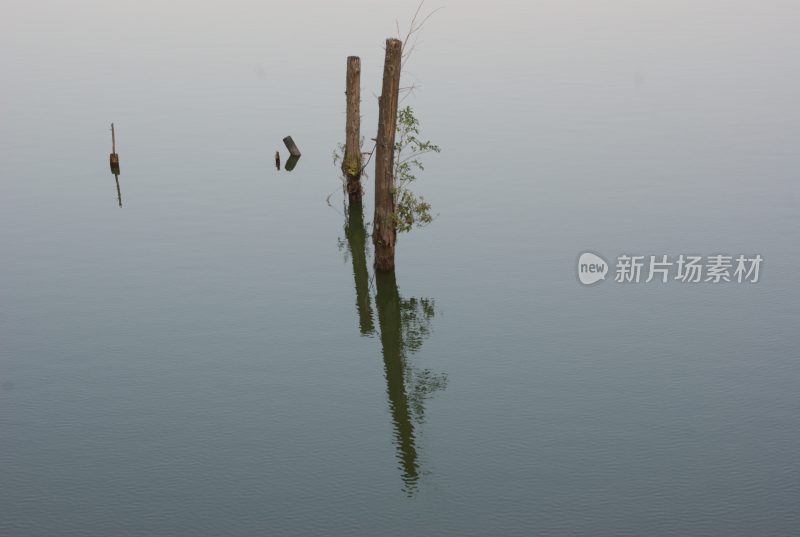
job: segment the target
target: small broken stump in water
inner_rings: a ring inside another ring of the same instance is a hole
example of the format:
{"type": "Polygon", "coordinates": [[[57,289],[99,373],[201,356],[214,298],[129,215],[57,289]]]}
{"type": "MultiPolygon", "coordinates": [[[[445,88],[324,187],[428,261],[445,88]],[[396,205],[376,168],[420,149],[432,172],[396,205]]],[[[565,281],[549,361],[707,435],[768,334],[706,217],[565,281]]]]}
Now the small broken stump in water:
{"type": "Polygon", "coordinates": [[[291,156],[300,158],[301,154],[298,148],[294,142],[291,136],[286,136],[288,137],[283,138],[283,141],[289,151],[291,156]]]}

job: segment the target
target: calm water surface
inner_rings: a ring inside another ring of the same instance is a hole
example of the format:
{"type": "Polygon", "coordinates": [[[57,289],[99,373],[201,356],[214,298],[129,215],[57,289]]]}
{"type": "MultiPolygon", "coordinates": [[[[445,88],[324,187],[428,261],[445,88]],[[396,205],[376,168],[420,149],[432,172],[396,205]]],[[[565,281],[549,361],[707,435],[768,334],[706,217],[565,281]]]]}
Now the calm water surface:
{"type": "Polygon", "coordinates": [[[450,2],[429,21],[403,76],[420,88],[411,98],[426,137],[443,146],[416,183],[441,217],[423,232],[400,237],[395,275],[373,275],[369,234],[373,189],[367,180],[365,211],[345,208],[331,150],[343,139],[345,57],[362,56],[363,135],[374,137],[384,40],[413,12],[415,2],[26,2],[10,0],[0,23],[0,253],[0,535],[72,535],[630,535],[787,536],[800,529],[800,293],[796,275],[800,260],[798,4],[790,1],[450,2]],[[760,253],[765,259],[760,282],[753,285],[619,285],[609,281],[586,289],[577,283],[574,260],[585,248],[613,257],[619,254],[760,253]],[[294,172],[276,171],[271,159],[289,133],[304,152],[294,172]],[[108,164],[111,121],[117,128],[122,208],[108,164]]]}

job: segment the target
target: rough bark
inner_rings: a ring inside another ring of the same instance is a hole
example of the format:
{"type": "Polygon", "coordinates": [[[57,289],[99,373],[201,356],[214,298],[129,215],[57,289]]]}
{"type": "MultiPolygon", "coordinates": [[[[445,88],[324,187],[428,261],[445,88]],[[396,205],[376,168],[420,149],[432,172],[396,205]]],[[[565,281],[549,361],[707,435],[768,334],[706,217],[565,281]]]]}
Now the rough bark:
{"type": "Polygon", "coordinates": [[[362,166],[362,157],[360,141],[360,58],[356,56],[349,56],[347,60],[346,85],[346,129],[345,148],[342,163],[342,170],[347,179],[347,190],[350,204],[361,203],[362,193],[360,181],[362,166]]]}
{"type": "Polygon", "coordinates": [[[402,42],[397,39],[386,39],[386,48],[382,92],[379,101],[379,119],[376,149],[375,180],[375,210],[373,222],[373,241],[375,253],[374,268],[379,271],[393,270],[395,265],[395,253],[396,231],[394,219],[395,202],[394,163],[394,148],[397,117],[402,51],[402,42]]]}

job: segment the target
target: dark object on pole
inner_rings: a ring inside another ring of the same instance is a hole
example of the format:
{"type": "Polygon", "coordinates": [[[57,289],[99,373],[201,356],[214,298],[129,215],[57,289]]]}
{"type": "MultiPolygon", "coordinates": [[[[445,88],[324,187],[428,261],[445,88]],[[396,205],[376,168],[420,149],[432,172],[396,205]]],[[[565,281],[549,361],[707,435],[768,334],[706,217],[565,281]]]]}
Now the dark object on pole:
{"type": "Polygon", "coordinates": [[[396,236],[394,188],[394,149],[397,118],[402,52],[402,42],[398,39],[386,39],[386,47],[382,91],[379,101],[379,115],[378,132],[376,144],[375,183],[375,209],[373,221],[374,266],[377,271],[393,270],[395,266],[395,248],[396,236]]]}
{"type": "Polygon", "coordinates": [[[283,141],[289,151],[291,156],[300,158],[301,154],[298,148],[294,142],[291,136],[286,136],[288,137],[283,138],[283,141]]]}
{"type": "Polygon", "coordinates": [[[342,172],[347,178],[347,190],[350,203],[361,203],[362,191],[360,180],[362,169],[362,156],[360,144],[360,57],[350,55],[347,59],[346,84],[346,131],[345,148],[342,163],[342,172]]]}

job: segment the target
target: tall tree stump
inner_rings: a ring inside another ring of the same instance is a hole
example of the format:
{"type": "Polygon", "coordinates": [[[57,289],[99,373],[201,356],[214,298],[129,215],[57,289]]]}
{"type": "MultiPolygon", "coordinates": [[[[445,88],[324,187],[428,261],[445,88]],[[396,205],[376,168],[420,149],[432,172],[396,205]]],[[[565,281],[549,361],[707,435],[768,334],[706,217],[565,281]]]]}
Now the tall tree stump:
{"type": "Polygon", "coordinates": [[[347,178],[347,191],[350,204],[361,203],[362,195],[360,180],[362,169],[362,156],[360,138],[360,57],[350,55],[347,59],[346,84],[346,129],[345,148],[342,163],[342,172],[347,178]]]}
{"type": "Polygon", "coordinates": [[[375,209],[373,221],[373,240],[375,255],[374,266],[376,270],[382,271],[393,270],[395,265],[396,228],[394,218],[395,206],[394,149],[397,118],[402,52],[402,42],[398,39],[391,38],[386,40],[385,58],[382,91],[379,101],[379,119],[376,143],[375,184],[375,209]]]}

